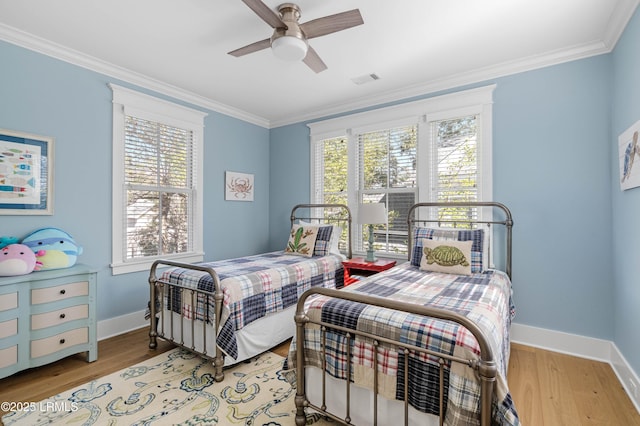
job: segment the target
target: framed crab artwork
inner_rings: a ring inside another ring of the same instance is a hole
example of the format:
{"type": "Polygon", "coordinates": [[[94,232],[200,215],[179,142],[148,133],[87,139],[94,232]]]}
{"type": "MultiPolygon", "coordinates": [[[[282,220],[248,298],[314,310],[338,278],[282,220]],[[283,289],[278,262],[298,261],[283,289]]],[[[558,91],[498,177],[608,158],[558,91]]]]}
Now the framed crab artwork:
{"type": "Polygon", "coordinates": [[[225,174],[225,200],[232,201],[253,201],[254,197],[254,175],[245,173],[226,171],[225,174]]]}
{"type": "Polygon", "coordinates": [[[640,142],[638,141],[640,132],[640,121],[638,121],[619,136],[618,144],[619,150],[620,181],[621,191],[640,186],[640,142]]]}

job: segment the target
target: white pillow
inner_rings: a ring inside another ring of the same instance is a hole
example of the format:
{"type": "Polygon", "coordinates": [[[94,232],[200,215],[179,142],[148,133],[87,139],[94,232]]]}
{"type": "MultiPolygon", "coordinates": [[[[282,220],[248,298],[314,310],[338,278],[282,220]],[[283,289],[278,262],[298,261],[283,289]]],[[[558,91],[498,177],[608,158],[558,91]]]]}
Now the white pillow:
{"type": "Polygon", "coordinates": [[[447,273],[461,275],[471,275],[471,249],[473,241],[450,241],[423,239],[422,244],[423,253],[421,258],[420,267],[421,270],[447,273]]]}
{"type": "Polygon", "coordinates": [[[491,227],[486,224],[480,224],[478,228],[484,230],[483,238],[482,259],[483,269],[489,269],[493,267],[491,264],[490,250],[492,249],[490,241],[493,238],[491,234],[493,231],[491,227]]]}
{"type": "Polygon", "coordinates": [[[333,226],[333,230],[331,238],[330,243],[329,253],[338,255],[342,255],[341,254],[339,247],[340,238],[342,233],[342,229],[340,226],[334,225],[333,226]]]}

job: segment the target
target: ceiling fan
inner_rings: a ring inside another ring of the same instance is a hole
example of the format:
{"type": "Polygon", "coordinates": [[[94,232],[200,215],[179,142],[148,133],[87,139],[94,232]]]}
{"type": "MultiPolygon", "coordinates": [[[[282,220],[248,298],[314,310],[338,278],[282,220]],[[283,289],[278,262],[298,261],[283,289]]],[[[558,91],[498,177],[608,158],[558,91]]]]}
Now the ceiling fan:
{"type": "Polygon", "coordinates": [[[302,59],[304,63],[317,73],[327,69],[326,65],[312,47],[308,45],[308,40],[364,24],[361,14],[358,9],[339,13],[312,20],[299,25],[301,11],[298,5],[291,3],[286,3],[279,5],[277,14],[260,0],[241,0],[263,20],[274,29],[273,35],[269,38],[253,43],[227,53],[233,56],[238,57],[271,47],[276,56],[289,60],[298,60],[302,59]]]}

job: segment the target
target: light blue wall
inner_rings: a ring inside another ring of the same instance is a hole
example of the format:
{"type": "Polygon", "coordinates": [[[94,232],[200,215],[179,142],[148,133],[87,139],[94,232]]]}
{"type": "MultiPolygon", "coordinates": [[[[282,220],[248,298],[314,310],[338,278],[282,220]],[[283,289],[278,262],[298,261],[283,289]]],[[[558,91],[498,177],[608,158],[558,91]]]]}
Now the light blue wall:
{"type": "Polygon", "coordinates": [[[290,225],[290,214],[293,206],[303,203],[309,203],[310,199],[309,193],[310,189],[310,162],[309,129],[304,123],[282,127],[271,130],[271,157],[270,162],[271,174],[270,230],[270,250],[282,249],[286,246],[290,225]]]}
{"type": "MultiPolygon", "coordinates": [[[[148,297],[147,272],[111,276],[111,199],[112,93],[106,84],[110,82],[130,86],[103,75],[0,41],[0,127],[55,137],[54,216],[0,216],[0,236],[20,236],[40,227],[53,226],[67,230],[85,249],[78,261],[91,265],[98,270],[98,320],[144,310],[148,297]]],[[[204,161],[204,247],[207,260],[261,252],[268,248],[269,170],[269,130],[211,111],[205,120],[204,161]],[[224,170],[255,174],[255,202],[224,202],[224,170]]]]}
{"type": "Polygon", "coordinates": [[[613,113],[610,143],[611,188],[613,211],[613,263],[615,286],[614,298],[615,312],[615,328],[614,341],[636,372],[640,372],[640,271],[638,267],[640,259],[640,187],[621,192],[619,183],[618,148],[617,141],[618,135],[640,119],[640,11],[636,10],[613,54],[613,113]]]}
{"type": "Polygon", "coordinates": [[[518,323],[599,338],[611,339],[613,330],[612,274],[611,263],[611,223],[608,137],[610,100],[608,82],[610,71],[609,56],[601,56],[498,79],[494,100],[494,198],[509,205],[514,216],[514,281],[518,323]]]}
{"type": "MultiPolygon", "coordinates": [[[[514,216],[514,273],[515,299],[518,311],[516,321],[523,324],[610,340],[613,335],[613,288],[611,258],[611,227],[609,153],[610,92],[609,88],[610,60],[608,56],[601,56],[485,82],[498,84],[494,94],[494,199],[503,202],[512,209],[514,216]]],[[[271,162],[271,242],[283,245],[288,228],[284,212],[292,203],[309,201],[309,132],[305,122],[271,130],[272,157],[271,162]]]]}
{"type": "Polygon", "coordinates": [[[269,241],[270,169],[269,133],[267,129],[220,114],[210,112],[211,118],[205,123],[205,202],[204,206],[205,240],[205,250],[208,259],[222,259],[263,252],[268,249],[269,241]],[[224,201],[224,171],[231,171],[254,174],[254,202],[224,201]]]}
{"type": "MultiPolygon", "coordinates": [[[[496,84],[494,111],[494,198],[507,204],[514,212],[514,282],[518,312],[516,322],[614,341],[635,370],[640,372],[640,339],[635,338],[640,320],[640,293],[635,266],[640,255],[640,229],[634,226],[640,201],[640,188],[621,193],[618,182],[617,158],[617,135],[640,118],[640,19],[637,11],[614,53],[488,81],[496,84]]],[[[99,320],[142,310],[147,300],[146,272],[112,277],[109,265],[111,258],[111,92],[106,83],[128,84],[0,41],[0,127],[55,137],[55,214],[51,216],[0,216],[0,235],[22,235],[41,226],[56,226],[68,230],[85,248],[79,261],[95,266],[99,272],[99,320]]],[[[289,227],[288,218],[292,205],[309,201],[309,132],[305,122],[269,130],[211,111],[205,121],[205,258],[217,259],[283,248],[289,227]],[[255,202],[224,202],[224,170],[255,173],[255,202]]]]}

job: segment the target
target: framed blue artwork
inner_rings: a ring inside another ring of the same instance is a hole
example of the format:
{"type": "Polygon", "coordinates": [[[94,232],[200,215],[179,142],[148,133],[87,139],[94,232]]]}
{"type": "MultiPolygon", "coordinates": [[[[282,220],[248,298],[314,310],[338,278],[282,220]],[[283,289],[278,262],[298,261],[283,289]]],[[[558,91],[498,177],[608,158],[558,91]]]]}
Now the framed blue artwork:
{"type": "Polygon", "coordinates": [[[53,138],[41,136],[15,131],[0,129],[0,215],[53,215],[53,163],[54,143],[53,138]]]}

